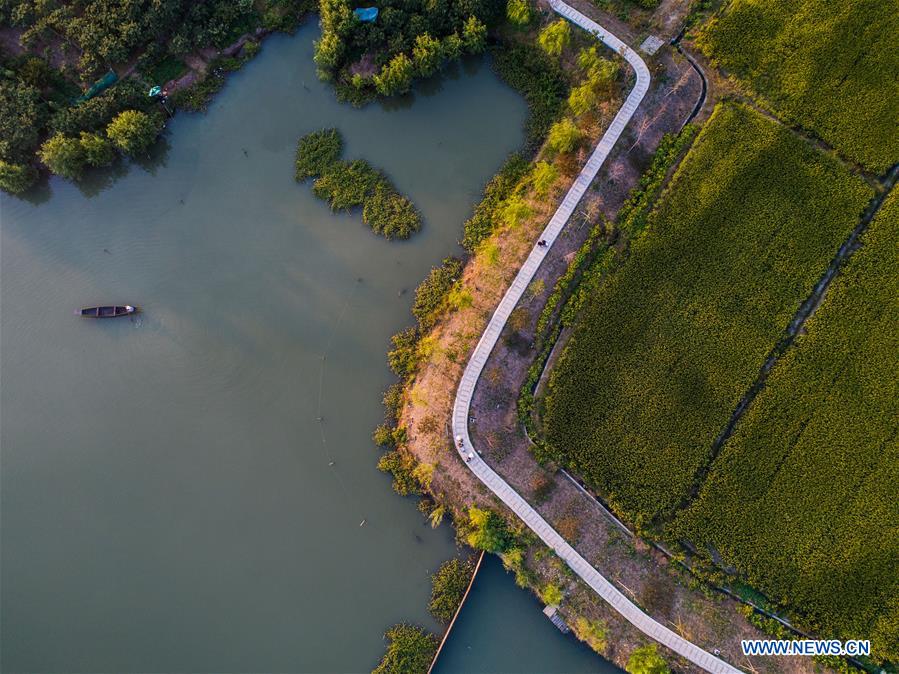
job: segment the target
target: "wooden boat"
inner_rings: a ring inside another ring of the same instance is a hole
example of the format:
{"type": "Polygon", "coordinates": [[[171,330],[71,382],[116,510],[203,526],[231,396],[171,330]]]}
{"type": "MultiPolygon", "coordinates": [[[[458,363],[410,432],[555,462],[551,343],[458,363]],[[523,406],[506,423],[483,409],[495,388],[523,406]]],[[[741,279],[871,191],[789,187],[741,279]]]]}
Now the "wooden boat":
{"type": "Polygon", "coordinates": [[[75,315],[79,315],[83,317],[98,318],[108,318],[124,316],[134,314],[137,310],[134,306],[128,305],[122,306],[104,306],[83,308],[75,311],[75,315]]]}

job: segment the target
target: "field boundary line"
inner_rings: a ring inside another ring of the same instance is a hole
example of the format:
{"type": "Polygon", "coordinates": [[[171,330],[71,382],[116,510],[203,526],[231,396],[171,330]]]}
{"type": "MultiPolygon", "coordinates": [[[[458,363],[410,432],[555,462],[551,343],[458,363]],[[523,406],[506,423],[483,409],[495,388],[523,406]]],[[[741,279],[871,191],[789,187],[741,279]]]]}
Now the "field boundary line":
{"type": "Polygon", "coordinates": [[[884,190],[875,193],[853,229],[840,246],[807,297],[803,300],[776,342],[766,356],[765,360],[754,380],[739,399],[726,424],[711,445],[708,461],[696,470],[688,493],[676,508],[676,512],[683,512],[695,501],[716,460],[735,431],[737,426],[756,398],[764,388],[771,372],[780,360],[791,350],[805,325],[819,307],[829,287],[860,245],[859,240],[867,230],[899,179],[899,163],[884,176],[884,190]]]}

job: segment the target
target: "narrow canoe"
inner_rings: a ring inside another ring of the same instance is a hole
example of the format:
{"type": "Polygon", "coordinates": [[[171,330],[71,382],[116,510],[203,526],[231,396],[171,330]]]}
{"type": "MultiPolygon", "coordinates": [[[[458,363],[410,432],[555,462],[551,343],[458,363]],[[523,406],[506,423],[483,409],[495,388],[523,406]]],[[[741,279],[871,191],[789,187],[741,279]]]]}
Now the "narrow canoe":
{"type": "Polygon", "coordinates": [[[74,311],[76,315],[93,318],[108,318],[124,316],[132,314],[137,311],[135,307],[130,305],[125,305],[121,306],[109,306],[89,307],[74,311]]]}

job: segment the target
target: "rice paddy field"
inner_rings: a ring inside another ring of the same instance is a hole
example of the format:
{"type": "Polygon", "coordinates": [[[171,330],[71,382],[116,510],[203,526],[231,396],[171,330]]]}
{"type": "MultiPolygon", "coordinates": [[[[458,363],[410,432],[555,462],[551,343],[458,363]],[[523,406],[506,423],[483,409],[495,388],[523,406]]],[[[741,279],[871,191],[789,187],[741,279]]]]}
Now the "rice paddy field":
{"type": "Polygon", "coordinates": [[[637,523],[666,521],[689,499],[699,476],[711,460],[711,447],[797,310],[853,228],[874,191],[829,154],[817,150],[787,128],[740,104],[724,104],[714,111],[649,218],[648,226],[632,245],[629,259],[599,290],[588,306],[552,375],[544,406],[545,438],[551,451],[595,485],[618,511],[637,523]]]}
{"type": "Polygon", "coordinates": [[[899,4],[894,0],[731,0],[719,16],[712,19],[698,35],[697,44],[713,61],[755,94],[787,123],[799,125],[818,136],[844,156],[879,174],[899,160],[899,50],[895,46],[899,31],[899,4]]]}
{"type": "Polygon", "coordinates": [[[859,174],[883,174],[899,160],[899,60],[899,3],[870,0],[732,0],[698,32],[696,43],[766,113],[739,102],[718,105],[649,216],[647,227],[631,244],[626,262],[606,279],[588,303],[552,375],[541,409],[548,452],[578,472],[622,515],[640,529],[690,543],[782,608],[805,629],[827,637],[871,639],[874,660],[899,662],[899,274],[899,196],[890,193],[794,342],[780,353],[766,381],[727,435],[722,435],[799,308],[861,218],[875,191],[859,174]],[[820,139],[836,152],[825,150],[808,137],[820,139]]]}
{"type": "Polygon", "coordinates": [[[775,366],[767,382],[714,463],[697,499],[676,520],[674,531],[700,544],[714,546],[726,563],[738,567],[753,584],[775,600],[800,609],[807,624],[845,638],[870,638],[877,657],[899,662],[899,502],[896,498],[899,472],[899,277],[896,272],[899,255],[899,195],[892,193],[861,240],[862,244],[829,288],[824,301],[806,325],[806,332],[775,366]]]}

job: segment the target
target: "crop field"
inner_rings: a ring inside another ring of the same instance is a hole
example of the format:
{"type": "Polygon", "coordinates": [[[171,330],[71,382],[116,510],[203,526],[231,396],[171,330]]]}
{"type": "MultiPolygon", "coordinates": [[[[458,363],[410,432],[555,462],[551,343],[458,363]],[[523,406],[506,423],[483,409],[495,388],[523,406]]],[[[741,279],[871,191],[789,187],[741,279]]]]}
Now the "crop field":
{"type": "Polygon", "coordinates": [[[722,105],[713,113],[652,214],[642,235],[633,242],[629,259],[598,291],[585,310],[552,377],[544,404],[546,436],[549,451],[571,465],[606,496],[613,506],[637,523],[669,517],[690,493],[698,471],[709,463],[712,443],[726,425],[738,401],[757,376],[766,357],[862,213],[873,192],[834,158],[817,150],[784,127],[741,105],[722,105]]]}
{"type": "Polygon", "coordinates": [[[895,1],[869,0],[733,0],[720,16],[714,19],[705,27],[698,39],[699,46],[731,75],[747,83],[787,122],[800,125],[813,132],[845,156],[880,173],[899,160],[899,136],[896,112],[899,108],[899,51],[896,47],[896,37],[899,33],[899,12],[895,1]]]}
{"type": "Polygon", "coordinates": [[[899,197],[894,193],[881,209],[843,273],[833,283],[820,307],[807,323],[807,331],[776,365],[762,390],[715,461],[697,500],[676,521],[675,530],[700,544],[710,544],[770,597],[801,609],[810,624],[821,627],[827,634],[868,636],[881,657],[899,661],[899,506],[896,493],[899,480],[899,277],[895,274],[899,253],[899,197]]]}

